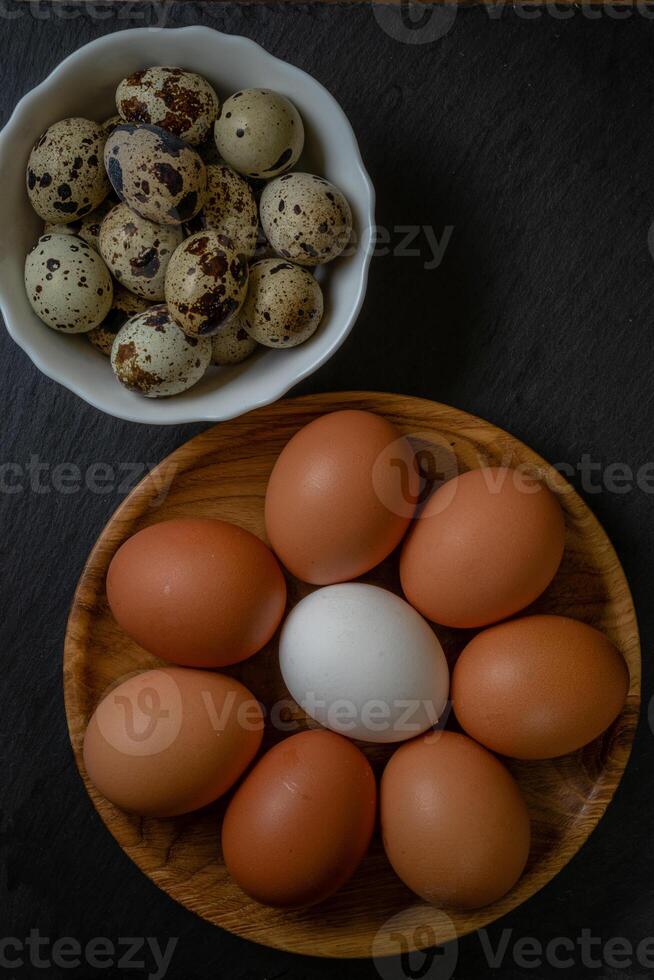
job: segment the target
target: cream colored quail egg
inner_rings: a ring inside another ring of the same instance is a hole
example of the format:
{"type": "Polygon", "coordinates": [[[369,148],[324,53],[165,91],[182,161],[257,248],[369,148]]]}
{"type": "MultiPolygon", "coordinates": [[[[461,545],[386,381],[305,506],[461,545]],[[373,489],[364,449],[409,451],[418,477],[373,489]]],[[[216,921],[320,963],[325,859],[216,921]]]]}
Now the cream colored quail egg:
{"type": "Polygon", "coordinates": [[[99,252],[99,236],[102,223],[105,217],[118,203],[113,194],[110,194],[98,208],[80,220],[64,225],[58,225],[51,223],[46,223],[42,234],[69,234],[76,235],[84,240],[99,252]]]}
{"type": "Polygon", "coordinates": [[[242,174],[257,178],[272,178],[290,168],[297,162],[304,145],[304,128],[301,117],[293,104],[281,94],[265,89],[248,89],[236,93],[226,100],[215,124],[214,132],[217,149],[225,162],[242,174]]]}
{"type": "Polygon", "coordinates": [[[121,124],[113,130],[106,142],[105,153],[105,164],[111,183],[119,198],[141,217],[159,224],[179,225],[193,218],[203,206],[207,183],[206,168],[199,155],[176,136],[157,127],[148,125],[121,124]]]}
{"type": "Polygon", "coordinates": [[[226,236],[231,240],[236,250],[249,259],[254,255],[257,246],[258,228],[258,210],[254,196],[247,182],[231,168],[225,165],[207,165],[208,190],[202,212],[188,224],[189,231],[195,232],[205,228],[226,236]]]}
{"type": "Polygon", "coordinates": [[[352,230],[352,217],[349,205],[340,190],[323,178],[303,173],[293,173],[284,175],[270,182],[264,190],[260,202],[260,216],[264,231],[272,247],[281,255],[302,265],[313,266],[333,260],[345,249],[349,242],[352,230]]]}
{"type": "Polygon", "coordinates": [[[88,332],[86,336],[96,348],[109,357],[113,343],[119,330],[131,317],[148,309],[152,305],[142,298],[135,295],[117,283],[114,287],[113,302],[108,314],[100,325],[88,332]]]}
{"type": "Polygon", "coordinates": [[[308,270],[278,258],[260,261],[250,267],[248,290],[240,318],[243,325],[251,337],[260,344],[273,348],[288,348],[297,346],[311,337],[319,326],[323,313],[323,295],[319,284],[308,270]]]}
{"type": "Polygon", "coordinates": [[[116,114],[104,120],[100,125],[105,137],[108,137],[113,130],[124,121],[120,115],[116,114]]]}
{"type": "Polygon", "coordinates": [[[220,106],[218,97],[212,86],[201,76],[181,68],[161,66],[148,68],[134,73],[119,83],[116,94],[116,105],[122,120],[137,124],[152,124],[172,133],[191,145],[197,146],[206,140],[216,119],[220,106]]]}
{"type": "Polygon", "coordinates": [[[242,324],[239,313],[229,320],[211,337],[212,345],[212,355],[211,362],[218,366],[229,366],[238,364],[250,357],[257,347],[257,342],[247,333],[242,324]]]}
{"type": "Polygon", "coordinates": [[[36,315],[46,324],[56,330],[67,333],[84,333],[99,325],[106,317],[111,307],[113,295],[113,284],[108,269],[100,256],[88,243],[77,237],[64,234],[42,236],[27,257],[25,267],[25,282],[28,298],[36,315]]]}
{"type": "Polygon", "coordinates": [[[125,387],[151,398],[170,396],[184,391],[199,381],[205,372],[211,357],[211,341],[207,337],[188,337],[173,320],[166,306],[161,304],[131,318],[119,331],[113,343],[111,354],[111,364],[116,377],[125,387]]]}
{"type": "Polygon", "coordinates": [[[214,334],[222,324],[240,309],[246,294],[248,278],[248,266],[244,256],[236,251],[230,239],[213,231],[207,230],[194,234],[178,247],[168,265],[165,284],[165,295],[171,314],[187,334],[193,336],[214,334]]]}
{"type": "Polygon", "coordinates": [[[152,301],[163,301],[165,294],[164,286],[167,267],[174,252],[185,238],[181,227],[158,225],[141,217],[130,210],[126,204],[119,204],[106,216],[101,226],[99,246],[101,254],[114,277],[124,286],[136,295],[152,301]]]}
{"type": "Polygon", "coordinates": [[[97,208],[111,190],[103,164],[105,136],[99,124],[85,118],[68,118],[54,124],[38,140],[30,155],[27,170],[27,188],[30,201],[35,211],[44,221],[59,224],[67,224],[83,217],[97,208]]]}

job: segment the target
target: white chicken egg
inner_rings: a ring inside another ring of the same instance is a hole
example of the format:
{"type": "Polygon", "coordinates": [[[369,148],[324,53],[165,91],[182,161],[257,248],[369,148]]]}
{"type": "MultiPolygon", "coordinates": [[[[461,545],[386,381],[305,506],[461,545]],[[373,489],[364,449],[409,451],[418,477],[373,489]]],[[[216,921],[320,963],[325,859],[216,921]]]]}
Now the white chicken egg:
{"type": "Polygon", "coordinates": [[[449,670],[440,642],[429,624],[403,599],[379,587],[361,583],[343,583],[319,589],[300,601],[287,618],[280,637],[279,653],[282,675],[291,695],[310,717],[336,732],[362,741],[383,743],[398,742],[417,736],[436,724],[446,706],[449,688],[449,670]]]}

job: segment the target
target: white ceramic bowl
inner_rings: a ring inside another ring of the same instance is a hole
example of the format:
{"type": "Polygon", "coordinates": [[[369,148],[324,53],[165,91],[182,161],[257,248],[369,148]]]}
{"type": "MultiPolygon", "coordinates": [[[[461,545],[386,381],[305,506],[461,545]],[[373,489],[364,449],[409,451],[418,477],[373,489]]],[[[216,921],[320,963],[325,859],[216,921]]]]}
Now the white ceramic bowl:
{"type": "Polygon", "coordinates": [[[374,240],[374,190],[362,162],[355,135],[342,109],[322,85],[303,71],[276,58],[249,39],[198,26],[181,29],[135,29],[107,35],[79,49],[60,64],[47,79],[21,100],[0,136],[0,185],[3,190],[3,218],[0,230],[0,306],[8,331],[40,370],[100,410],[124,419],[152,424],[167,424],[232,418],[282,397],[292,386],[319,368],[343,343],[355,321],[363,301],[374,240]],[[81,115],[100,121],[115,113],[114,94],[119,80],[137,69],[158,64],[174,64],[193,70],[210,80],[222,98],[244,87],[268,87],[287,95],[299,109],[306,127],[306,148],[296,168],[324,175],[342,189],[352,206],[357,244],[352,253],[319,270],[325,289],[325,315],[317,334],[302,346],[285,351],[262,350],[246,363],[230,369],[211,368],[193,389],[169,399],[147,399],[125,389],[114,379],[108,360],[82,336],[62,336],[39,321],[29,305],[23,282],[25,256],[41,233],[42,224],[31,208],[25,190],[25,169],[31,147],[42,131],[61,118],[81,115]]]}

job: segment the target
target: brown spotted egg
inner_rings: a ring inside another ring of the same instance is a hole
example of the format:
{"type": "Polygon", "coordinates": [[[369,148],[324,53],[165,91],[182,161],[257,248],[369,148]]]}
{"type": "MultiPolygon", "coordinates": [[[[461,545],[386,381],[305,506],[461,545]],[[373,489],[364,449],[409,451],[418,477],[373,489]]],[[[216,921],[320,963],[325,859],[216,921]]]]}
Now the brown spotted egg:
{"type": "Polygon", "coordinates": [[[113,130],[124,121],[120,115],[116,114],[104,120],[100,125],[105,137],[108,137],[113,130]]]}
{"type": "Polygon", "coordinates": [[[211,337],[212,345],[212,355],[211,362],[218,366],[229,366],[238,364],[249,358],[258,346],[255,340],[247,333],[242,324],[240,314],[237,314],[221,327],[218,332],[211,337]]]}
{"type": "Polygon", "coordinates": [[[111,209],[116,206],[117,202],[112,194],[94,211],[85,217],[66,225],[60,225],[46,222],[42,234],[61,234],[74,235],[83,239],[97,251],[99,251],[99,235],[102,222],[111,209]]]}
{"type": "Polygon", "coordinates": [[[261,197],[260,206],[261,223],[268,240],[277,253],[301,265],[313,266],[333,260],[345,249],[350,240],[352,229],[352,214],[348,203],[340,190],[324,178],[303,173],[291,173],[275,179],[266,186],[261,197]]]}
{"type": "Polygon", "coordinates": [[[105,150],[105,164],[111,183],[119,198],[141,217],[159,224],[180,225],[194,217],[203,206],[207,183],[206,168],[199,155],[176,136],[154,126],[123,124],[115,128],[107,140],[105,150]]]}
{"type": "Polygon", "coordinates": [[[206,140],[216,119],[220,106],[218,96],[210,84],[201,76],[177,67],[150,67],[134,73],[119,83],[116,95],[116,105],[122,120],[137,124],[152,124],[174,134],[191,145],[198,146],[206,140]]]}
{"type": "Polygon", "coordinates": [[[211,342],[209,338],[187,336],[174,321],[165,305],[161,304],[131,318],[119,331],[113,343],[111,354],[111,366],[117,378],[125,387],[151,398],[170,396],[182,392],[198,382],[205,372],[211,358],[211,342]]]}
{"type": "Polygon", "coordinates": [[[98,207],[111,190],[103,163],[105,136],[100,125],[90,120],[82,118],[69,118],[53,124],[38,140],[30,155],[27,170],[27,188],[30,201],[35,211],[44,221],[59,224],[67,224],[83,217],[98,207]]]}
{"type": "Polygon", "coordinates": [[[215,124],[214,131],[216,145],[221,156],[227,163],[241,174],[256,178],[272,178],[287,170],[297,162],[304,145],[304,128],[301,117],[293,104],[282,95],[266,89],[248,89],[236,93],[226,100],[215,124]]]}
{"type": "Polygon", "coordinates": [[[105,319],[112,305],[113,285],[108,269],[100,256],[88,243],[77,237],[65,234],[42,236],[27,257],[25,267],[25,282],[28,298],[35,313],[46,324],[56,330],[68,333],[84,333],[96,327],[105,319]]]}
{"type": "Polygon", "coordinates": [[[210,164],[207,168],[208,187],[203,210],[189,225],[189,230],[193,232],[206,228],[229,238],[238,252],[250,259],[254,254],[257,246],[258,230],[258,208],[253,194],[247,182],[231,168],[225,165],[210,164]]]}
{"type": "Polygon", "coordinates": [[[165,294],[164,283],[169,262],[174,252],[184,239],[182,227],[158,225],[141,217],[133,212],[124,204],[119,204],[111,210],[102,223],[99,244],[101,254],[115,279],[136,295],[151,301],[163,301],[165,294]]]}
{"type": "Polygon", "coordinates": [[[166,275],[165,289],[166,301],[173,317],[188,335],[192,336],[213,334],[232,316],[241,308],[246,293],[248,280],[248,268],[246,259],[235,250],[230,239],[213,231],[207,230],[194,234],[179,246],[170,261],[166,275]]]}
{"type": "Polygon", "coordinates": [[[111,309],[101,324],[87,333],[86,336],[92,344],[104,354],[110,356],[113,343],[119,330],[131,317],[148,309],[151,304],[130,292],[119,284],[115,284],[111,309]]]}
{"type": "Polygon", "coordinates": [[[318,328],[323,314],[323,295],[319,284],[308,270],[278,258],[260,261],[250,267],[248,290],[240,318],[249,335],[258,343],[271,348],[288,348],[297,346],[310,338],[318,328]]]}

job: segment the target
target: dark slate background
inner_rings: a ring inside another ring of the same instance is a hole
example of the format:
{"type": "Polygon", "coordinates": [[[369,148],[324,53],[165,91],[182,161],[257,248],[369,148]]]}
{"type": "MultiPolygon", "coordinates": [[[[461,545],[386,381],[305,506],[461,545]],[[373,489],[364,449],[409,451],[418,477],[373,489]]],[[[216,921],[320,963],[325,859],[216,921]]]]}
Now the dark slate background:
{"type": "MultiPolygon", "coordinates": [[[[577,472],[573,479],[613,538],[633,589],[642,632],[647,704],[653,620],[652,468],[636,476],[652,457],[652,408],[654,263],[647,244],[653,213],[654,11],[506,12],[501,19],[480,8],[426,14],[422,22],[374,13],[369,7],[203,6],[190,3],[165,9],[166,25],[205,24],[250,37],[316,76],[338,99],[353,123],[378,194],[378,219],[398,246],[402,224],[454,228],[440,268],[425,268],[432,255],[421,237],[421,255],[375,257],[365,308],[350,340],[325,368],[300,386],[299,393],[364,388],[430,397],[469,410],[513,432],[554,463],[593,463],[592,481],[577,472]],[[624,463],[621,493],[606,485],[624,463]]],[[[2,600],[0,937],[95,937],[180,937],[168,977],[177,980],[216,977],[238,980],[425,976],[442,980],[443,956],[406,963],[334,963],[259,948],[210,926],[170,901],[131,864],[99,821],[76,772],[67,737],[62,698],[61,655],[67,608],[86,554],[124,493],[125,462],[140,473],[203,427],[147,428],[106,418],[42,376],[3,332],[0,338],[2,463],[17,463],[24,475],[18,492],[2,492],[2,600]],[[109,493],[57,492],[54,466],[107,462],[118,474],[109,493]]],[[[635,945],[654,932],[651,735],[645,716],[628,771],[610,811],[578,857],[541,893],[488,931],[493,947],[504,937],[509,947],[501,967],[489,967],[477,935],[460,941],[456,976],[645,978],[652,971],[614,950],[608,959],[594,943],[595,967],[578,947],[573,967],[528,966],[511,952],[520,938],[581,937],[586,929],[603,942],[623,936],[635,945]]],[[[152,21],[149,8],[50,9],[46,5],[10,9],[4,0],[0,28],[0,119],[69,52],[102,33],[152,21]]],[[[148,968],[51,970],[27,964],[3,974],[18,977],[142,977],[148,968]]]]}

